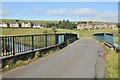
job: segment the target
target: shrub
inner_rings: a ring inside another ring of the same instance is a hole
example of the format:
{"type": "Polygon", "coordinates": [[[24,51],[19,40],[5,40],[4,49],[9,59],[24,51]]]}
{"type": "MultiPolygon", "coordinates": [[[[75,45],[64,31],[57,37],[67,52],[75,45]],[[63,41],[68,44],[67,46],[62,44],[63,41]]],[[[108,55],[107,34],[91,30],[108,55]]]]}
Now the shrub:
{"type": "Polygon", "coordinates": [[[15,62],[17,63],[15,64],[19,64],[25,62],[21,60],[19,60],[15,62]]]}
{"type": "Polygon", "coordinates": [[[8,59],[7,64],[8,66],[12,66],[13,64],[12,63],[14,62],[14,58],[9,60],[8,59]]]}
{"type": "Polygon", "coordinates": [[[35,53],[35,57],[40,57],[40,55],[38,51],[35,53]]]}

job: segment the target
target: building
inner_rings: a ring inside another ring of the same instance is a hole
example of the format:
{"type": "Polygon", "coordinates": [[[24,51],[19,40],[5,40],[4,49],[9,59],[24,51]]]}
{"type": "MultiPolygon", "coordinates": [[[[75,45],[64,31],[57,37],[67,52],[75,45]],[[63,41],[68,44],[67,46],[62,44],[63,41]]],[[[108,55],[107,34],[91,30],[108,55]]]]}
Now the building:
{"type": "Polygon", "coordinates": [[[112,28],[113,29],[117,28],[116,24],[114,23],[110,23],[109,25],[108,23],[108,28],[112,28]]]}
{"type": "Polygon", "coordinates": [[[84,24],[78,24],[77,27],[78,30],[88,29],[93,28],[93,24],[86,24],[82,23],[84,24]]]}
{"type": "Polygon", "coordinates": [[[101,29],[108,28],[107,24],[101,23],[97,23],[99,24],[95,24],[94,29],[101,29]]]}
{"type": "Polygon", "coordinates": [[[30,22],[23,22],[22,25],[22,27],[32,27],[32,23],[30,22]]]}
{"type": "Polygon", "coordinates": [[[82,30],[85,29],[84,24],[78,24],[77,27],[78,30],[82,30]]]}
{"type": "Polygon", "coordinates": [[[86,29],[90,29],[95,27],[94,26],[91,22],[90,24],[87,24],[86,29]]]}
{"type": "Polygon", "coordinates": [[[11,24],[10,22],[10,27],[21,27],[21,24],[18,22],[12,22],[11,24]]]}
{"type": "Polygon", "coordinates": [[[10,27],[9,24],[10,23],[0,22],[0,27],[10,27]]]}
{"type": "Polygon", "coordinates": [[[33,24],[33,28],[45,28],[47,27],[41,24],[33,24]]]}

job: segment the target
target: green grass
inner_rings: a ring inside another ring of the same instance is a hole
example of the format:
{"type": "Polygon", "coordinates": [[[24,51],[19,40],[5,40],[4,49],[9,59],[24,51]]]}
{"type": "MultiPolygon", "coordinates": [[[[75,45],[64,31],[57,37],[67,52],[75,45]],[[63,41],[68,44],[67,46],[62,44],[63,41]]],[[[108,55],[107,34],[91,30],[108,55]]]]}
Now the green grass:
{"type": "MultiPolygon", "coordinates": [[[[53,29],[49,29],[43,28],[44,29],[35,28],[0,28],[1,29],[2,29],[2,34],[0,34],[0,36],[10,36],[23,35],[31,35],[40,34],[44,34],[44,31],[47,31],[48,34],[52,34],[55,33],[51,30],[53,29]]],[[[57,29],[57,33],[75,33],[75,30],[61,29],[57,29]]]]}
{"type": "Polygon", "coordinates": [[[88,38],[92,37],[93,34],[98,33],[113,33],[114,35],[114,43],[118,44],[118,29],[106,29],[102,30],[96,30],[86,31],[84,30],[78,31],[80,39],[81,38],[88,38]]]}
{"type": "MultiPolygon", "coordinates": [[[[106,68],[106,73],[105,77],[108,78],[117,78],[118,76],[118,54],[114,51],[109,49],[102,45],[105,49],[107,53],[106,58],[106,66],[105,70],[106,68]]],[[[53,33],[51,29],[43,29],[27,28],[2,28],[2,35],[0,35],[1,36],[5,36],[20,35],[29,35],[40,34],[44,34],[43,32],[46,30],[48,30],[46,31],[50,34],[54,34],[53,33]]],[[[79,33],[79,38],[87,38],[87,39],[91,38],[92,35],[96,33],[113,33],[114,35],[114,43],[118,44],[118,29],[113,29],[115,30],[111,29],[98,30],[84,31],[86,30],[79,31],[81,30],[73,30],[61,29],[57,29],[57,33],[79,33]]],[[[47,53],[45,56],[48,55],[47,53]]]]}
{"type": "Polygon", "coordinates": [[[29,59],[25,61],[19,60],[14,63],[13,64],[13,60],[9,61],[9,64],[1,70],[3,71],[1,72],[5,72],[15,68],[18,67],[29,64],[29,63],[38,59],[41,57],[44,57],[50,55],[48,54],[52,54],[56,52],[61,50],[61,48],[59,47],[54,50],[50,50],[45,53],[46,54],[41,54],[37,52],[35,53],[35,57],[33,59],[29,58],[27,58],[29,59]],[[40,56],[41,55],[43,56],[40,56]],[[9,65],[10,64],[12,65],[9,65]]]}
{"type": "MultiPolygon", "coordinates": [[[[59,21],[47,21],[35,20],[19,20],[20,23],[25,22],[32,22],[34,24],[42,24],[46,26],[48,22],[49,23],[59,23],[59,21]]],[[[16,22],[16,20],[14,19],[0,19],[0,21],[9,23],[16,22]]]]}
{"type": "Polygon", "coordinates": [[[106,52],[105,57],[106,62],[105,69],[105,76],[106,80],[108,79],[109,80],[110,78],[113,79],[111,78],[115,79],[116,77],[116,80],[118,80],[118,76],[119,78],[118,74],[120,75],[120,73],[117,72],[119,72],[119,69],[118,69],[120,66],[119,64],[118,66],[118,60],[119,62],[118,58],[119,60],[118,55],[120,54],[118,54],[113,50],[109,49],[108,47],[103,44],[105,43],[101,43],[96,40],[92,39],[94,38],[88,38],[91,39],[95,41],[104,48],[106,52]]]}
{"type": "Polygon", "coordinates": [[[106,57],[106,62],[105,71],[106,69],[105,77],[108,78],[118,78],[118,68],[119,66],[120,67],[119,65],[118,67],[118,58],[118,54],[113,50],[108,49],[105,45],[102,45],[106,51],[107,52],[106,57]]]}

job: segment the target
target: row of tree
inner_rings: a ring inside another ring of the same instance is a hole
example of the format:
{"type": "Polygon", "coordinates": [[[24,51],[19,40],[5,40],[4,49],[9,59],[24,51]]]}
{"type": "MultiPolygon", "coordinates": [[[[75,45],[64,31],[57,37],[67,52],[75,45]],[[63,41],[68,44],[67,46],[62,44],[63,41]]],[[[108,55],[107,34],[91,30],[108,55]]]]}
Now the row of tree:
{"type": "Polygon", "coordinates": [[[52,28],[53,27],[61,29],[75,29],[77,25],[75,23],[71,22],[68,20],[65,21],[66,20],[60,21],[59,22],[59,23],[54,24],[56,23],[47,23],[47,28],[52,28]]]}

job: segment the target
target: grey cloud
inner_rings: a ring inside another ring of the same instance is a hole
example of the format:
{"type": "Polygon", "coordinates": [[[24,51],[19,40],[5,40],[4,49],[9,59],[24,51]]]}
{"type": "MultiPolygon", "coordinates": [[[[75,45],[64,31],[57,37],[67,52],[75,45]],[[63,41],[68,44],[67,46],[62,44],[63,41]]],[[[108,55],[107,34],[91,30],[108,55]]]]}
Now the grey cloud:
{"type": "Polygon", "coordinates": [[[94,9],[88,8],[83,8],[71,9],[67,9],[61,8],[63,9],[51,9],[47,10],[47,14],[54,16],[65,16],[76,17],[74,16],[79,17],[86,17],[90,19],[90,20],[105,21],[113,21],[117,22],[118,18],[118,12],[116,11],[117,12],[108,11],[104,11],[102,12],[94,9]]]}

